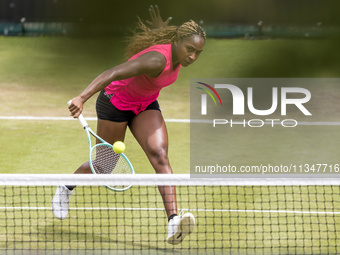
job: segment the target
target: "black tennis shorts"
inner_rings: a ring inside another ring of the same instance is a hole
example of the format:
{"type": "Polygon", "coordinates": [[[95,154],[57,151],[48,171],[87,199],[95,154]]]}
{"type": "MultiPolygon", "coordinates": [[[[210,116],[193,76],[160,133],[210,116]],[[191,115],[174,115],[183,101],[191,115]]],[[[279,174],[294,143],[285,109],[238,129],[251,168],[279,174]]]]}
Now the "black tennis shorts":
{"type": "MultiPolygon", "coordinates": [[[[96,102],[96,110],[98,119],[105,120],[107,120],[115,122],[128,122],[128,124],[130,124],[132,120],[136,115],[133,111],[123,111],[116,108],[110,101],[112,95],[107,95],[105,90],[102,90],[99,95],[96,102]]],[[[161,111],[157,100],[153,102],[144,110],[156,110],[161,111]]]]}

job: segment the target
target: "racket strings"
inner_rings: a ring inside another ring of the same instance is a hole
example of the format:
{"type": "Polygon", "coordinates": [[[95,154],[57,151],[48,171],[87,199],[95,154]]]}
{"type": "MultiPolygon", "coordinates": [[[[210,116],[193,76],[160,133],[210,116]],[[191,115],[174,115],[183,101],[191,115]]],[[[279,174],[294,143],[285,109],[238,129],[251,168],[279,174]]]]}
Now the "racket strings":
{"type": "Polygon", "coordinates": [[[129,164],[124,158],[124,157],[119,154],[115,153],[112,148],[112,146],[103,144],[98,144],[92,149],[91,156],[91,160],[92,166],[94,170],[97,174],[131,174],[131,168],[129,164]]]}
{"type": "MultiPolygon", "coordinates": [[[[91,160],[90,162],[92,170],[97,174],[132,174],[133,172],[130,165],[125,158],[125,157],[120,154],[115,153],[111,145],[107,144],[97,144],[92,148],[91,153],[91,160]]],[[[131,185],[107,185],[106,187],[113,190],[118,191],[122,191],[127,189],[131,187],[131,185]]]]}
{"type": "Polygon", "coordinates": [[[97,145],[92,151],[91,155],[92,165],[94,169],[97,174],[111,174],[116,167],[120,157],[120,155],[115,153],[112,149],[111,147],[104,145],[97,145]]]}

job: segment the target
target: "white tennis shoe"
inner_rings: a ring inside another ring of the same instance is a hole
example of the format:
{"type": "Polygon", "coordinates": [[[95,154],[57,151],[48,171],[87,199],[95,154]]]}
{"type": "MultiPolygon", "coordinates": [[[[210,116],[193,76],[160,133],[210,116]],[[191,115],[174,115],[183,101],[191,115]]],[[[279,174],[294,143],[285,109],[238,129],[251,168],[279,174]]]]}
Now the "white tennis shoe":
{"type": "Polygon", "coordinates": [[[69,209],[69,202],[73,191],[69,190],[66,186],[58,186],[54,197],[52,201],[52,210],[56,218],[60,219],[61,220],[65,219],[67,217],[69,209]]]}
{"type": "Polygon", "coordinates": [[[169,221],[168,230],[168,236],[166,241],[170,244],[175,245],[176,245],[182,242],[184,238],[193,232],[195,225],[195,217],[190,213],[186,213],[182,216],[176,216],[172,219],[169,221]]]}

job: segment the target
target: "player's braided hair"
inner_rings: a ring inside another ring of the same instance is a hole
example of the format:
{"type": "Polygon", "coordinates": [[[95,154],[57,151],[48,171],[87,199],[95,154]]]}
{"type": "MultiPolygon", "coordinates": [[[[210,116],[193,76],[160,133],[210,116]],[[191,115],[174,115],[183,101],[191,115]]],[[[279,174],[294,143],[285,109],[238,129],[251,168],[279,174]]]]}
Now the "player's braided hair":
{"type": "Polygon", "coordinates": [[[176,41],[193,35],[197,35],[201,36],[205,41],[206,37],[206,34],[202,27],[192,20],[184,23],[179,27],[173,26],[168,26],[161,28],[157,30],[153,30],[149,28],[139,19],[137,27],[132,36],[128,38],[128,45],[126,49],[126,57],[129,58],[141,51],[151,46],[159,44],[171,44],[176,41]]]}

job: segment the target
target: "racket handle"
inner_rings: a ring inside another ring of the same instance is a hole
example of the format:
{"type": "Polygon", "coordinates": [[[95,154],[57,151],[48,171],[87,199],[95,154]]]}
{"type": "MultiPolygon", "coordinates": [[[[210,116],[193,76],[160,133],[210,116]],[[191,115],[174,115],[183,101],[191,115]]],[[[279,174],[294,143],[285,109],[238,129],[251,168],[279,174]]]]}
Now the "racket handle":
{"type": "Polygon", "coordinates": [[[88,124],[82,114],[80,114],[78,118],[78,120],[82,126],[84,128],[88,126],[88,124]]]}
{"type": "MultiPolygon", "coordinates": [[[[83,115],[81,113],[78,118],[78,120],[82,126],[84,128],[88,126],[88,124],[85,119],[83,115]]],[[[71,100],[67,103],[69,107],[70,105],[72,101],[73,100],[71,100]]]]}

